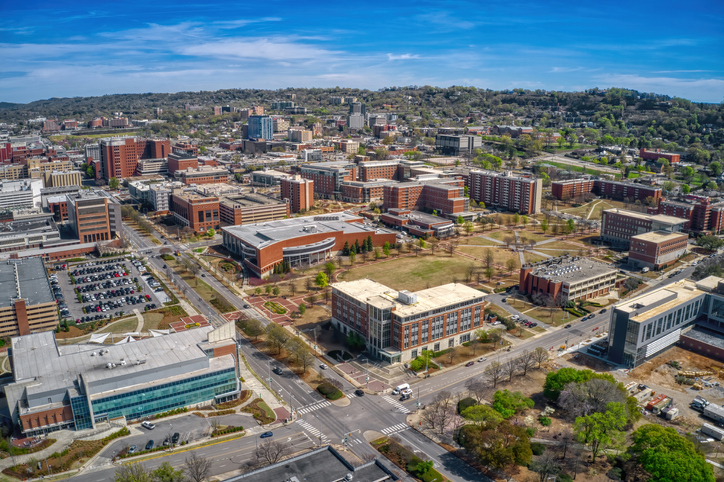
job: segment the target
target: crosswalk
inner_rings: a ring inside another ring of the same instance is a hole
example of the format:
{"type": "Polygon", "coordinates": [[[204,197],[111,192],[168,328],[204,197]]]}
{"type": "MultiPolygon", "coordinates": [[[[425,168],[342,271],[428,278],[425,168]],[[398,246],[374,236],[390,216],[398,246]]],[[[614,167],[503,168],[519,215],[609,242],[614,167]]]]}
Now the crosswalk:
{"type": "Polygon", "coordinates": [[[348,393],[346,393],[346,397],[349,399],[353,399],[357,398],[357,395],[356,395],[352,392],[348,393]]]}
{"type": "Polygon", "coordinates": [[[332,405],[331,402],[325,400],[320,402],[319,402],[297,409],[297,413],[303,414],[311,412],[328,406],[332,405]]]}
{"type": "Polygon", "coordinates": [[[396,400],[389,396],[383,396],[382,398],[386,401],[394,406],[401,412],[407,414],[411,413],[412,412],[408,409],[406,407],[396,400]]]}
{"type": "Polygon", "coordinates": [[[410,428],[410,426],[404,423],[402,423],[386,428],[382,430],[382,433],[386,435],[391,435],[391,434],[400,432],[406,430],[410,428]]]}
{"type": "Polygon", "coordinates": [[[316,439],[321,437],[321,441],[325,443],[329,442],[329,438],[318,430],[305,420],[300,419],[296,422],[303,427],[302,428],[312,434],[316,439]]]}
{"type": "Polygon", "coordinates": [[[347,446],[357,445],[359,444],[366,443],[366,441],[364,440],[359,439],[355,438],[349,438],[347,442],[347,446]]]}

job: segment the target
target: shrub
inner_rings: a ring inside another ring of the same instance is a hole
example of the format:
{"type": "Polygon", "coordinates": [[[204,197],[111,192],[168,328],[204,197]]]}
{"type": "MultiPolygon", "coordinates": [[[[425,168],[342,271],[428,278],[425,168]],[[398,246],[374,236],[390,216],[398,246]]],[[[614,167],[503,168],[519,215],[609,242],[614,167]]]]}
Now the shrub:
{"type": "Polygon", "coordinates": [[[545,452],[546,448],[544,444],[537,442],[531,442],[530,446],[532,451],[533,455],[539,456],[541,455],[545,452]]]}
{"type": "Polygon", "coordinates": [[[171,410],[157,414],[153,417],[156,419],[163,418],[168,416],[175,415],[181,413],[185,413],[189,410],[185,407],[181,407],[181,408],[171,410]]]}
{"type": "Polygon", "coordinates": [[[457,405],[457,413],[460,414],[467,408],[471,407],[472,406],[478,405],[478,402],[474,398],[468,397],[459,401],[457,405]]]}
{"type": "Polygon", "coordinates": [[[343,393],[336,387],[327,381],[325,381],[318,386],[317,390],[329,400],[336,400],[342,397],[343,393]]]}
{"type": "Polygon", "coordinates": [[[243,426],[231,426],[215,432],[210,436],[214,437],[219,436],[231,433],[239,432],[244,430],[243,426]]]}
{"type": "Polygon", "coordinates": [[[122,429],[104,438],[102,441],[104,445],[117,438],[122,436],[129,435],[130,431],[127,427],[123,427],[122,429]]]}
{"type": "Polygon", "coordinates": [[[161,257],[163,260],[170,261],[175,259],[176,258],[172,255],[168,254],[162,254],[161,257]]]}
{"type": "Polygon", "coordinates": [[[551,425],[552,423],[552,422],[551,418],[542,416],[538,419],[541,425],[546,426],[546,427],[551,425]]]}

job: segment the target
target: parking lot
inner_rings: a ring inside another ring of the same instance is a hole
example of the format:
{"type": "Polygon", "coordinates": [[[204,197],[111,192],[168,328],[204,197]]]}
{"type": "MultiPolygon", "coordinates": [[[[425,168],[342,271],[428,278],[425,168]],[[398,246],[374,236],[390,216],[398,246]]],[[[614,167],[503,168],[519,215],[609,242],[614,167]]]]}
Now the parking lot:
{"type": "Polygon", "coordinates": [[[162,304],[153,289],[161,289],[159,284],[145,272],[145,268],[138,262],[124,258],[115,258],[110,260],[99,260],[68,266],[66,270],[57,271],[50,279],[61,311],[61,320],[66,319],[71,323],[79,324],[93,322],[105,318],[117,317],[136,309],[143,311],[159,308],[162,304]]]}

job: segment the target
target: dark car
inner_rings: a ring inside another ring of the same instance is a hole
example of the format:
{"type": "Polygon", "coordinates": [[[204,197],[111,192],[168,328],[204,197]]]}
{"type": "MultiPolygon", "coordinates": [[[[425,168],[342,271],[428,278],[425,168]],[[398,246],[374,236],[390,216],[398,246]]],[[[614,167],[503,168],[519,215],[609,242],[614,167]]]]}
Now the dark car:
{"type": "Polygon", "coordinates": [[[149,440],[146,445],[145,448],[146,450],[150,450],[154,448],[155,443],[153,440],[149,440]]]}
{"type": "Polygon", "coordinates": [[[607,311],[607,309],[605,308],[601,310],[600,313],[601,314],[606,313],[607,311]]]}
{"type": "Polygon", "coordinates": [[[180,434],[177,432],[173,434],[172,438],[172,442],[174,445],[178,443],[180,438],[180,434]]]}
{"type": "Polygon", "coordinates": [[[507,302],[507,298],[503,298],[501,301],[504,303],[506,303],[507,302]]]}
{"type": "Polygon", "coordinates": [[[569,324],[564,327],[566,328],[571,328],[571,326],[573,325],[569,324]]]}
{"type": "Polygon", "coordinates": [[[589,315],[588,318],[590,319],[594,317],[595,315],[595,313],[593,313],[589,315]]]}
{"type": "Polygon", "coordinates": [[[355,389],[355,394],[360,397],[364,396],[365,392],[361,389],[357,389],[356,391],[355,389]]]}
{"type": "Polygon", "coordinates": [[[474,366],[474,362],[470,361],[472,362],[469,362],[464,366],[469,367],[474,366]]]}
{"type": "Polygon", "coordinates": [[[278,375],[282,375],[283,373],[282,369],[280,367],[276,366],[271,370],[276,374],[278,375]]]}
{"type": "Polygon", "coordinates": [[[274,436],[272,432],[265,432],[260,435],[260,438],[266,438],[274,436]]]}

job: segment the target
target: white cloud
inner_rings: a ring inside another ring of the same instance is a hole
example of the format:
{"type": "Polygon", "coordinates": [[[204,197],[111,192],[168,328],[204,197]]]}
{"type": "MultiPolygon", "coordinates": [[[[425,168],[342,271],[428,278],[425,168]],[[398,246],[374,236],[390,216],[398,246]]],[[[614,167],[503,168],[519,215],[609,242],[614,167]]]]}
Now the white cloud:
{"type": "Polygon", "coordinates": [[[265,59],[278,61],[283,60],[318,59],[329,59],[339,53],[316,47],[312,45],[296,42],[280,38],[248,38],[250,39],[208,42],[187,46],[183,46],[178,49],[179,54],[194,56],[243,59],[265,59]]]}
{"type": "Polygon", "coordinates": [[[695,79],[691,78],[657,77],[645,77],[637,75],[622,75],[612,74],[598,77],[604,86],[629,88],[643,92],[653,92],[686,98],[696,102],[709,102],[713,99],[721,99],[724,94],[724,79],[710,78],[695,79]]]}
{"type": "Polygon", "coordinates": [[[415,59],[419,59],[420,57],[419,55],[415,54],[415,55],[407,53],[407,54],[396,55],[394,54],[388,53],[387,56],[389,61],[404,60],[415,59]]]}

